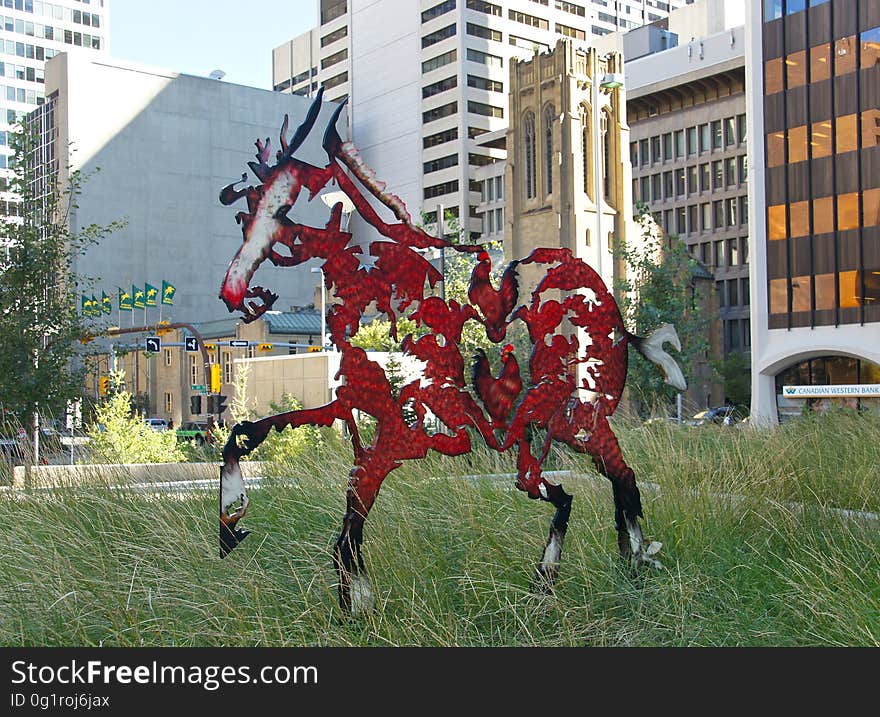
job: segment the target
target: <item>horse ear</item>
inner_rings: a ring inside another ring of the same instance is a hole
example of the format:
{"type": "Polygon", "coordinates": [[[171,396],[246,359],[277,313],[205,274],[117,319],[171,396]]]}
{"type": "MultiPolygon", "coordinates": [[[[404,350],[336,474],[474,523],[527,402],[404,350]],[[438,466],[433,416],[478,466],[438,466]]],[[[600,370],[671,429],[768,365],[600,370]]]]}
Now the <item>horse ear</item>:
{"type": "Polygon", "coordinates": [[[347,98],[341,102],[334,112],[326,128],[323,140],[323,147],[331,158],[337,155],[341,146],[342,142],[341,138],[336,127],[337,120],[340,115],[343,108],[347,102],[347,98]]]}
{"type": "Polygon", "coordinates": [[[285,157],[290,157],[293,153],[303,142],[311,131],[320,112],[324,89],[323,84],[319,89],[317,94],[311,105],[303,122],[299,125],[284,154],[285,157]]]}

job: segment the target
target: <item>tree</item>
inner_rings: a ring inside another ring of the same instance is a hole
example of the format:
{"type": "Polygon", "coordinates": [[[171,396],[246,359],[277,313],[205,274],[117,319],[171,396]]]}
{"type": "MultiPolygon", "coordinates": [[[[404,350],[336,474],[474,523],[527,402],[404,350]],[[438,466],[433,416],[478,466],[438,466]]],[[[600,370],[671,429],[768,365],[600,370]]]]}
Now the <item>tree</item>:
{"type": "Polygon", "coordinates": [[[69,221],[85,179],[79,171],[70,171],[67,185],[61,188],[54,163],[45,160],[35,125],[40,119],[36,118],[8,136],[13,152],[10,163],[13,174],[4,188],[16,196],[9,204],[9,215],[0,217],[0,239],[3,245],[0,255],[0,342],[5,348],[0,354],[0,400],[4,409],[23,425],[36,426],[39,414],[60,415],[68,401],[82,396],[84,366],[76,360],[80,342],[90,331],[77,310],[77,297],[87,284],[73,273],[73,259],[88,246],[98,242],[124,224],[118,221],[104,228],[93,224],[73,232],[69,221]]]}
{"type": "MultiPolygon", "coordinates": [[[[704,363],[709,346],[708,337],[710,318],[703,308],[704,295],[697,283],[702,267],[688,252],[686,245],[676,236],[664,236],[645,206],[640,205],[635,221],[641,228],[640,241],[628,246],[615,246],[615,256],[626,264],[626,278],[616,282],[615,287],[620,308],[629,331],[637,335],[645,336],[664,322],[674,325],[682,344],[682,352],[666,347],[679,363],[687,380],[691,383],[697,366],[704,363]]],[[[664,383],[660,371],[635,351],[630,351],[627,387],[642,409],[651,410],[656,404],[670,402],[676,395],[675,389],[664,383]]]]}

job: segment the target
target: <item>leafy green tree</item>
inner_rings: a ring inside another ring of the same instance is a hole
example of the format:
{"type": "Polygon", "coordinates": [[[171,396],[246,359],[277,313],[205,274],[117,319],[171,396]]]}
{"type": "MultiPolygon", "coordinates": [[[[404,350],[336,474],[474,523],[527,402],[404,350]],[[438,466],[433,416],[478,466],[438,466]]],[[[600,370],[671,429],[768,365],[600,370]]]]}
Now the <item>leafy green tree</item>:
{"type": "MultiPolygon", "coordinates": [[[[665,322],[674,325],[683,346],[679,353],[667,344],[666,350],[677,360],[689,382],[693,379],[696,367],[703,362],[707,353],[710,318],[703,308],[704,298],[699,284],[700,264],[688,253],[686,244],[676,236],[664,236],[645,207],[640,206],[636,221],[641,228],[641,239],[628,246],[616,245],[614,254],[626,264],[626,278],[618,281],[615,286],[619,305],[629,331],[643,337],[665,322]]],[[[632,396],[644,410],[674,400],[676,390],[663,382],[663,378],[657,368],[635,351],[630,351],[627,386],[632,396]]]]}
{"type": "Polygon", "coordinates": [[[725,398],[732,405],[749,407],[751,399],[750,365],[745,355],[739,352],[730,352],[727,357],[713,363],[713,367],[720,377],[723,383],[725,398]]]}
{"type": "Polygon", "coordinates": [[[186,459],[173,430],[157,431],[147,425],[142,414],[132,409],[132,395],[124,389],[124,373],[116,372],[111,377],[111,384],[114,388],[107,399],[95,407],[95,417],[93,422],[87,426],[87,434],[91,439],[88,453],[90,461],[96,463],[141,463],[180,462],[186,459]]]}
{"type": "Polygon", "coordinates": [[[67,186],[61,187],[50,165],[41,162],[38,136],[27,127],[10,133],[12,176],[3,188],[16,197],[9,203],[10,215],[0,217],[0,237],[4,250],[0,255],[0,342],[5,348],[0,354],[0,401],[5,412],[25,426],[34,426],[40,415],[62,415],[67,401],[82,396],[84,365],[77,358],[81,339],[89,333],[89,327],[77,310],[78,295],[87,285],[73,273],[73,259],[90,245],[98,242],[123,224],[119,221],[105,227],[92,224],[75,231],[70,227],[70,214],[76,209],[84,178],[80,172],[72,171],[67,186]]]}

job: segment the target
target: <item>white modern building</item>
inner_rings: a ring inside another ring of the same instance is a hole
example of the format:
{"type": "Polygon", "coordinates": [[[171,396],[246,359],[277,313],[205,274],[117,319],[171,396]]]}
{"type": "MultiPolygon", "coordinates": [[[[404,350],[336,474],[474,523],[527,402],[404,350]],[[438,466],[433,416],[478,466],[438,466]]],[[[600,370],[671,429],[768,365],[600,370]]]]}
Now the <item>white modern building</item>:
{"type": "MultiPolygon", "coordinates": [[[[45,100],[45,63],[60,52],[96,57],[106,56],[109,43],[109,0],[56,0],[52,2],[29,0],[7,0],[0,4],[0,102],[0,170],[6,169],[9,161],[8,133],[21,119],[45,100]]],[[[0,190],[0,214],[16,214],[15,197],[0,190]]]]}
{"type": "Polygon", "coordinates": [[[475,239],[482,229],[477,207],[481,200],[477,169],[505,155],[503,150],[477,145],[478,136],[507,127],[508,66],[511,58],[530,59],[535,52],[549,51],[560,36],[583,40],[662,19],[673,8],[688,4],[688,0],[592,0],[493,0],[318,0],[320,26],[273,50],[273,87],[279,91],[311,96],[323,84],[330,99],[349,98],[351,137],[367,162],[404,201],[415,216],[422,210],[428,223],[434,223],[439,208],[454,214],[475,239]]]}
{"type": "MultiPolygon", "coordinates": [[[[128,224],[76,259],[75,273],[95,279],[94,292],[99,299],[103,291],[112,298],[113,312],[102,321],[118,323],[118,289],[149,284],[160,288],[163,280],[177,287],[173,305],[163,307],[163,318],[197,323],[230,316],[218,295],[228,265],[242,243],[242,232],[234,214],[247,208],[244,202],[224,207],[219,200],[220,189],[248,172],[247,183],[259,183],[246,164],[254,159],[255,139],[269,137],[275,151],[284,114],[290,115],[289,138],[312,104],[308,98],[268,91],[131,63],[61,53],[46,65],[46,101],[32,116],[40,126],[44,142],[64,182],[68,168],[89,175],[71,220],[74,229],[94,223],[104,225],[123,219],[128,224]]],[[[273,308],[283,311],[312,304],[318,277],[307,265],[278,269],[266,261],[252,281],[280,295],[273,308]]],[[[337,105],[325,102],[314,131],[297,153],[320,165],[327,160],[321,146],[323,128],[337,105]]],[[[290,211],[298,222],[322,227],[330,213],[319,197],[310,202],[303,196],[290,211]]],[[[121,316],[124,325],[143,325],[143,309],[121,316]]],[[[150,323],[158,319],[158,308],[146,312],[150,323]]]]}

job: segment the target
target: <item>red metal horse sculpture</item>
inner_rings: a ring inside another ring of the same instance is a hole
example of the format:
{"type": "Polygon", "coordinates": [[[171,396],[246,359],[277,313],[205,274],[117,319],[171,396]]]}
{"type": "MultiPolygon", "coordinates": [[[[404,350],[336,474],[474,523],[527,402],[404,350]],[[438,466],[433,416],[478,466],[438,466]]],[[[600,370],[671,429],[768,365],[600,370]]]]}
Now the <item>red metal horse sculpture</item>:
{"type": "Polygon", "coordinates": [[[334,549],[341,606],[358,613],[373,602],[362,554],[363,526],[384,479],[405,460],[423,458],[430,449],[449,456],[466,453],[477,436],[499,453],[516,447],[518,474],[516,486],[533,498],[550,502],[556,510],[536,576],[551,585],[557,573],[573,498],[542,476],[541,467],[554,439],[592,457],[596,468],[612,482],[620,554],[636,564],[659,564],[653,556],[661,544],[644,542],[638,520],[642,513],[638,487],[607,420],[618,404],[626,378],[628,345],[633,345],[661,367],[668,382],[682,390],[686,387],[679,367],[661,348],[666,340],[680,349],[674,329],[666,324],[644,340],[627,333],[615,300],[597,273],[565,249],[539,249],[507,268],[497,290],[490,282],[491,261],[481,246],[457,245],[431,236],[413,224],[401,199],[387,192],[351,145],[342,141],[335,127],[342,105],[335,110],[322,139],[328,164],[316,168],[294,155],[315,125],[322,104],[321,91],[289,143],[285,117],[275,164],[269,166],[270,143],[257,140],[257,161],[248,164],[263,184],[238,190],[233,183],[222,190],[219,200],[226,205],[245,197],[249,211],[236,214],[244,240],[229,268],[219,294],[231,311],[241,311],[245,322],[254,320],[271,307],[277,295],[249,283],[262,261],[288,267],[313,259],[320,260],[326,287],[337,296],[326,319],[332,340],[341,353],[340,375],[346,380],[328,405],[236,424],[224,449],[221,472],[220,549],[222,558],[249,533],[236,525],[249,505],[238,461],[257,447],[274,427],[327,426],[340,419],[349,428],[354,452],[342,529],[334,549]],[[405,336],[402,351],[425,362],[424,376],[403,387],[396,399],[383,369],[351,341],[367,308],[373,304],[389,317],[395,339],[397,316],[407,315],[428,332],[420,337],[405,336]],[[300,225],[287,215],[302,191],[309,191],[309,200],[330,183],[335,181],[361,215],[383,238],[363,247],[352,243],[352,235],[341,229],[342,205],[335,205],[325,228],[300,225]],[[466,321],[481,322],[491,342],[501,343],[511,322],[523,321],[534,347],[528,360],[530,381],[525,385],[511,344],[503,346],[501,375],[493,377],[486,354],[481,352],[472,360],[473,394],[467,388],[459,341],[466,321]],[[441,247],[477,256],[465,305],[426,294],[426,283],[433,288],[443,277],[419,250],[441,247]],[[528,303],[518,304],[516,269],[525,264],[546,269],[528,303]],[[362,442],[354,416],[355,409],[376,418],[375,436],[368,446],[362,442]],[[358,187],[358,183],[395,216],[386,223],[358,187]],[[530,425],[546,429],[546,439],[535,453],[528,439],[530,425]],[[425,422],[430,411],[445,427],[443,432],[430,432],[425,422]],[[402,410],[407,403],[415,409],[416,421],[407,423],[402,410]],[[580,386],[575,368],[582,364],[580,386]]]}

